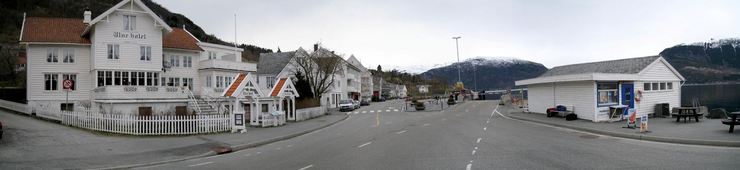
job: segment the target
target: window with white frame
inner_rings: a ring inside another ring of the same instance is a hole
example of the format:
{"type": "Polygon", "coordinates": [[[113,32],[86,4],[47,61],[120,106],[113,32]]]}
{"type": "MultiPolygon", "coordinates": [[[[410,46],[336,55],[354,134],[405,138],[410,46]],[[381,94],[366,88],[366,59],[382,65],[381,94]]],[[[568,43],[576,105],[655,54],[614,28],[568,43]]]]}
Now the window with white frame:
{"type": "Polygon", "coordinates": [[[143,86],[147,85],[145,83],[145,72],[138,72],[138,85],[143,86]]]}
{"type": "Polygon", "coordinates": [[[150,61],[151,59],[151,46],[140,46],[140,60],[145,61],[150,61]]]}
{"type": "Polygon", "coordinates": [[[266,83],[268,88],[272,88],[274,86],[275,82],[275,77],[269,76],[266,79],[266,83]]]}
{"type": "Polygon", "coordinates": [[[126,71],[122,72],[122,85],[130,85],[129,72],[124,72],[126,71]]]}
{"type": "Polygon", "coordinates": [[[74,83],[72,84],[73,86],[69,89],[72,90],[76,90],[77,83],[76,78],[76,74],[62,74],[62,80],[70,80],[74,83]]]}
{"type": "Polygon", "coordinates": [[[58,49],[56,48],[51,48],[47,49],[47,62],[52,63],[57,63],[58,61],[58,49]]]}
{"type": "Polygon", "coordinates": [[[171,55],[170,58],[170,65],[171,67],[175,67],[180,64],[178,63],[176,63],[176,57],[175,55],[171,55]]]}
{"type": "Polygon", "coordinates": [[[216,88],[220,88],[224,87],[223,84],[223,77],[221,76],[216,76],[216,88]]]}
{"type": "Polygon", "coordinates": [[[117,85],[121,85],[121,71],[114,71],[114,85],[119,86],[117,85]]]}
{"type": "Polygon", "coordinates": [[[109,86],[113,84],[112,79],[113,79],[112,72],[113,71],[105,71],[105,77],[106,75],[105,79],[106,83],[105,81],[105,85],[109,86]]]}
{"type": "Polygon", "coordinates": [[[146,75],[146,85],[148,86],[152,86],[153,84],[153,73],[151,72],[147,72],[146,75]]]}
{"type": "Polygon", "coordinates": [[[598,106],[602,106],[617,105],[618,103],[619,96],[618,89],[618,85],[615,81],[614,83],[597,83],[597,102],[598,106]]]}
{"type": "Polygon", "coordinates": [[[211,59],[216,59],[216,52],[210,51],[208,51],[208,57],[209,61],[211,59]]]}
{"type": "Polygon", "coordinates": [[[159,76],[159,74],[155,72],[154,74],[153,72],[153,76],[152,80],[153,78],[153,84],[151,85],[155,86],[158,86],[159,76]]]}
{"type": "Polygon", "coordinates": [[[74,49],[70,48],[66,48],[68,49],[64,49],[63,63],[74,63],[75,59],[74,60],[75,54],[75,53],[74,49]]]}
{"type": "Polygon", "coordinates": [[[107,58],[110,59],[119,59],[120,47],[120,45],[118,44],[107,44],[107,58]]]}
{"type": "Polygon", "coordinates": [[[44,90],[50,91],[54,91],[58,90],[58,75],[56,74],[44,74],[44,80],[45,78],[44,86],[44,90]]]}
{"type": "Polygon", "coordinates": [[[671,82],[645,82],[643,85],[643,90],[647,92],[648,91],[664,91],[673,90],[673,83],[671,82]]]}
{"type": "Polygon", "coordinates": [[[131,77],[130,78],[130,85],[134,85],[134,86],[138,85],[138,80],[137,82],[138,76],[137,72],[130,72],[131,77]]]}
{"type": "Polygon", "coordinates": [[[174,67],[180,67],[180,56],[173,56],[174,58],[174,67]]]}
{"type": "Polygon", "coordinates": [[[136,16],[134,15],[123,15],[123,22],[124,30],[135,30],[136,28],[136,16]]]}
{"type": "Polygon", "coordinates": [[[183,56],[183,67],[192,67],[192,56],[183,56]]]}
{"type": "Polygon", "coordinates": [[[224,82],[224,87],[225,87],[230,85],[233,78],[228,76],[227,76],[225,77],[224,78],[225,81],[224,82]]]}
{"type": "Polygon", "coordinates": [[[205,83],[206,87],[212,87],[212,77],[210,76],[206,76],[206,80],[205,80],[206,82],[205,83]]]}

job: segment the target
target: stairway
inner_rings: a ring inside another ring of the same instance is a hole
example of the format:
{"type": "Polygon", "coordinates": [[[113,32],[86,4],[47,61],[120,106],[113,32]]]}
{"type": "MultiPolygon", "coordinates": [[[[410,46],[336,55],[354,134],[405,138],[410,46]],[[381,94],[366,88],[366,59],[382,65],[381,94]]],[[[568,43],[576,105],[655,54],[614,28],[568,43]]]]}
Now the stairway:
{"type": "Polygon", "coordinates": [[[219,114],[218,110],[209,104],[210,103],[206,101],[202,98],[194,98],[193,100],[189,100],[188,105],[191,108],[197,112],[197,114],[202,115],[215,114],[219,114]]]}

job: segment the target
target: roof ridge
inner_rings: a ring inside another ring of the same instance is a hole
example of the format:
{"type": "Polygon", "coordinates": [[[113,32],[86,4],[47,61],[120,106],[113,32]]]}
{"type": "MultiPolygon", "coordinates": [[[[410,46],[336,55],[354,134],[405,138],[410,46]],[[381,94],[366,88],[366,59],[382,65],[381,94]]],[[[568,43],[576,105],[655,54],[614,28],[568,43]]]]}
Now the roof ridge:
{"type": "Polygon", "coordinates": [[[645,56],[641,57],[625,58],[612,60],[598,61],[582,63],[578,63],[566,65],[556,66],[552,68],[555,68],[569,66],[582,65],[591,64],[600,63],[613,62],[617,61],[632,60],[645,58],[656,57],[660,57],[660,55],[654,55],[652,56],[645,56]]]}

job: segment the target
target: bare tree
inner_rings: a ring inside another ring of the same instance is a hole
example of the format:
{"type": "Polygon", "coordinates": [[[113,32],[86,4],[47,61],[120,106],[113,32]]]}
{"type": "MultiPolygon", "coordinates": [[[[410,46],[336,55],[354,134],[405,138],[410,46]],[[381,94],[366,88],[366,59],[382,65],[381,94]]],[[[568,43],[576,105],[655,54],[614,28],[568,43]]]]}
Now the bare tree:
{"type": "Polygon", "coordinates": [[[313,93],[313,98],[321,98],[322,95],[330,90],[330,88],[334,85],[336,76],[342,73],[343,59],[339,56],[328,50],[323,48],[318,48],[311,53],[303,56],[296,55],[293,64],[295,66],[294,73],[301,72],[305,77],[308,82],[313,93]]]}

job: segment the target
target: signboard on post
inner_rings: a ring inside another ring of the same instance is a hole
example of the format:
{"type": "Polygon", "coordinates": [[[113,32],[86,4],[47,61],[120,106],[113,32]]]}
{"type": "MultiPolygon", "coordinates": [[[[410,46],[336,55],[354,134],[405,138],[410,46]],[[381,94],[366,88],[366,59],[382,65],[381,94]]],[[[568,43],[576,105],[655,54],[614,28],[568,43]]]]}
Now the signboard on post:
{"type": "Polygon", "coordinates": [[[74,83],[73,81],[69,79],[65,79],[64,81],[63,79],[63,89],[68,91],[72,90],[73,85],[74,87],[74,83]]]}
{"type": "Polygon", "coordinates": [[[648,115],[643,115],[642,117],[641,115],[640,122],[640,132],[643,133],[649,132],[648,127],[648,115]]]}

